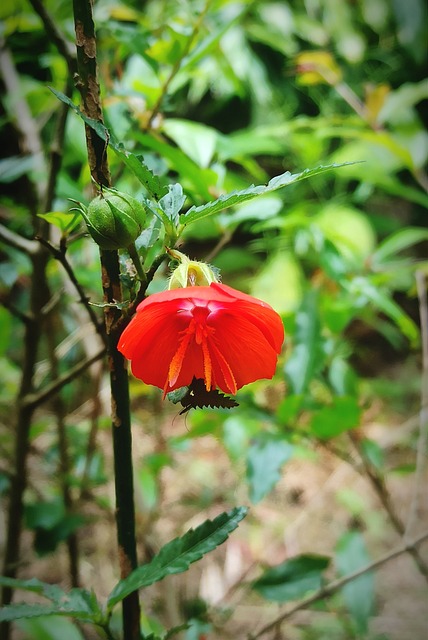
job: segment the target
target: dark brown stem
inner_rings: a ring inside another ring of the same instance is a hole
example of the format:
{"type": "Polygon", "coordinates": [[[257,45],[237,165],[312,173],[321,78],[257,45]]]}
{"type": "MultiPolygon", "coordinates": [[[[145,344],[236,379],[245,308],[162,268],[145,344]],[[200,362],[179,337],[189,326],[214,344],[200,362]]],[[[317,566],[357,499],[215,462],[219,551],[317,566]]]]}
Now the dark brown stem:
{"type": "MultiPolygon", "coordinates": [[[[135,530],[135,516],[133,482],[132,445],[128,375],[126,361],[117,349],[117,343],[120,333],[111,330],[122,314],[115,306],[105,306],[104,311],[112,404],[112,428],[115,474],[117,536],[118,540],[120,572],[122,578],[126,577],[137,565],[135,530]]],[[[78,69],[78,79],[77,86],[81,94],[83,112],[89,117],[103,124],[96,55],[96,39],[91,0],[73,0],[78,69]]],[[[103,186],[110,187],[110,175],[107,157],[107,145],[92,128],[85,126],[89,166],[94,183],[103,186]]],[[[118,251],[100,250],[100,257],[104,300],[107,305],[122,300],[118,251]]],[[[124,640],[140,640],[140,612],[138,592],[136,591],[123,600],[122,607],[123,614],[122,619],[124,640]]]]}

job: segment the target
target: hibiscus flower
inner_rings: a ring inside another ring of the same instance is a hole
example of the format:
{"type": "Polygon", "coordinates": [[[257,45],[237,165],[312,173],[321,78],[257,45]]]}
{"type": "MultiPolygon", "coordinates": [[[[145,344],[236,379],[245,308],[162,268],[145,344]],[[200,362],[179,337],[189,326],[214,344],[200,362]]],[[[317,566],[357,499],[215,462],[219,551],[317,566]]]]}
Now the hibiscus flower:
{"type": "Polygon", "coordinates": [[[207,391],[218,389],[225,393],[233,394],[244,385],[259,379],[273,377],[284,337],[284,331],[281,318],[267,303],[218,282],[213,282],[208,286],[192,286],[169,290],[151,295],[138,306],[136,314],[121,335],[118,345],[119,351],[131,361],[132,374],[147,384],[163,389],[164,395],[178,388],[190,385],[194,378],[203,380],[207,391]]]}

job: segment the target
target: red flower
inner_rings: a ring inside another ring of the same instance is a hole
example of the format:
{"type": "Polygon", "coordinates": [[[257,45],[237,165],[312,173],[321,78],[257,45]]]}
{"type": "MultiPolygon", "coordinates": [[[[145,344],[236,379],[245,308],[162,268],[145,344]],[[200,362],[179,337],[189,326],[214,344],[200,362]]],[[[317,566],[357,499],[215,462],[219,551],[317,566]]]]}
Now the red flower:
{"type": "Polygon", "coordinates": [[[151,295],[138,306],[136,314],[121,336],[118,346],[119,351],[130,360],[133,374],[146,383],[163,389],[165,394],[173,390],[190,384],[194,378],[203,379],[207,390],[218,388],[225,393],[235,394],[240,387],[258,379],[273,377],[284,337],[283,325],[279,316],[268,304],[215,281],[208,286],[194,286],[175,289],[151,295]]]}

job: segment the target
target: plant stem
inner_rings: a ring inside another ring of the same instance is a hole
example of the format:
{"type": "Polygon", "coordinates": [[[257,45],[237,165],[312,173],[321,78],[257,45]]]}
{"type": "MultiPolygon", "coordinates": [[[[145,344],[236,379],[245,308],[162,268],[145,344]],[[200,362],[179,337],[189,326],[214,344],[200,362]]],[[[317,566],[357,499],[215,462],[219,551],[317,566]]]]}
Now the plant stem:
{"type": "MultiPolygon", "coordinates": [[[[112,412],[112,428],[115,476],[117,537],[119,549],[120,577],[125,578],[137,565],[133,487],[132,444],[128,375],[126,361],[117,350],[117,343],[120,333],[111,329],[120,316],[120,311],[113,306],[105,306],[104,311],[111,390],[112,412]]],[[[95,26],[93,20],[91,0],[73,0],[73,4],[77,50],[77,58],[79,79],[77,85],[81,93],[83,110],[86,115],[102,124],[103,120],[97,71],[95,26]]],[[[92,178],[97,185],[110,186],[110,176],[105,143],[92,128],[85,126],[89,165],[92,178]]],[[[100,253],[104,299],[105,303],[114,303],[122,300],[118,251],[101,250],[100,253]]],[[[140,640],[140,613],[138,592],[134,592],[124,599],[122,604],[124,640],[140,640]]]]}
{"type": "Polygon", "coordinates": [[[353,580],[369,572],[374,570],[393,559],[405,553],[409,553],[414,550],[428,538],[428,532],[426,531],[410,542],[405,543],[381,557],[377,560],[359,569],[352,573],[333,581],[322,587],[319,590],[305,598],[286,611],[277,616],[274,620],[266,625],[255,634],[248,637],[252,640],[255,640],[266,634],[295,613],[300,610],[308,608],[310,605],[331,595],[353,580]]]}
{"type": "Polygon", "coordinates": [[[147,278],[141,263],[141,261],[136,248],[135,243],[133,243],[127,248],[128,252],[137,272],[139,278],[142,283],[147,283],[147,278]]]}

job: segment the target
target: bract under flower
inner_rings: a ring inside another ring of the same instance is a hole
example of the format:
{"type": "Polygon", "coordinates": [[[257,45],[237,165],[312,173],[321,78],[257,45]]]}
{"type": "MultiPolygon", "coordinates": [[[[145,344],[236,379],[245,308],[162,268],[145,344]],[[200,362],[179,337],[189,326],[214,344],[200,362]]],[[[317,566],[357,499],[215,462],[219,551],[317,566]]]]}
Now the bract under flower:
{"type": "Polygon", "coordinates": [[[164,394],[190,384],[194,378],[203,379],[207,390],[218,388],[225,393],[235,394],[239,388],[258,379],[273,377],[284,337],[283,325],[278,314],[266,303],[219,283],[213,283],[209,286],[187,287],[167,291],[151,295],[138,306],[136,314],[121,336],[118,346],[119,351],[130,360],[133,374],[146,383],[163,389],[164,394]]]}

